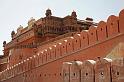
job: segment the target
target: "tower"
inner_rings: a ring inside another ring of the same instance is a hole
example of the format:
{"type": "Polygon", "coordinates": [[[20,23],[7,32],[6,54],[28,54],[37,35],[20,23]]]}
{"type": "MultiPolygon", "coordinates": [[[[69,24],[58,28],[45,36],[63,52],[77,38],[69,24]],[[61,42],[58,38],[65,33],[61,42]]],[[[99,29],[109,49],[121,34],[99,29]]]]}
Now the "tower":
{"type": "Polygon", "coordinates": [[[74,9],[71,15],[72,17],[77,18],[76,11],[75,13],[74,9]]]}
{"type": "Polygon", "coordinates": [[[46,10],[46,14],[45,12],[46,17],[50,17],[52,14],[50,9],[49,8],[46,10]]]}

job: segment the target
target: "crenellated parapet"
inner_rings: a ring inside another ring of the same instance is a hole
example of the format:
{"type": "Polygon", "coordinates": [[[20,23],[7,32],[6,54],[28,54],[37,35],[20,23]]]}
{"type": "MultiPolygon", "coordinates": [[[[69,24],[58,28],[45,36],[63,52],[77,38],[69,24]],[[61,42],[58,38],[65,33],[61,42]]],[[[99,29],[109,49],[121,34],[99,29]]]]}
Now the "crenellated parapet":
{"type": "MultiPolygon", "coordinates": [[[[123,30],[124,24],[123,26],[124,18],[124,10],[122,10],[119,15],[120,16],[115,16],[113,15],[109,16],[106,22],[102,21],[101,20],[98,24],[98,26],[94,25],[90,26],[89,29],[90,30],[84,30],[75,34],[71,36],[65,37],[58,40],[52,41],[51,43],[47,43],[50,45],[45,44],[40,46],[39,44],[37,47],[37,52],[36,52],[29,57],[9,67],[1,72],[1,81],[3,81],[9,79],[13,77],[13,78],[24,73],[32,70],[37,68],[37,69],[51,63],[56,62],[65,58],[67,58],[66,59],[62,61],[66,61],[70,63],[64,63],[63,71],[63,75],[65,75],[63,80],[65,82],[74,82],[80,82],[80,80],[94,82],[100,82],[98,81],[103,80],[106,82],[118,82],[122,79],[123,75],[123,71],[122,68],[124,67],[123,64],[122,60],[117,60],[119,59],[112,61],[111,59],[105,58],[101,59],[99,58],[96,62],[93,60],[87,60],[82,62],[70,62],[70,60],[80,59],[80,60],[84,58],[85,59],[89,58],[89,59],[93,58],[94,60],[94,57],[99,55],[96,52],[91,52],[89,56],[85,55],[87,53],[91,51],[89,50],[93,51],[94,46],[97,50],[99,53],[100,48],[102,49],[106,49],[104,45],[107,43],[111,45],[107,45],[105,46],[109,47],[114,43],[120,42],[124,40],[121,38],[120,37],[124,35],[124,28],[123,30]],[[114,40],[112,43],[108,42],[112,40],[114,40]],[[96,45],[101,45],[101,44],[103,45],[99,47],[96,45]],[[121,66],[117,66],[120,65],[119,61],[120,63],[121,61],[121,66]],[[117,72],[115,69],[117,68],[118,69],[117,72]],[[80,77],[80,74],[82,74],[82,77],[80,77]],[[69,56],[70,58],[70,59],[68,58],[69,56]],[[82,52],[85,51],[84,53],[82,52]],[[113,62],[115,61],[116,63],[113,62]]],[[[101,56],[103,57],[107,55],[100,55],[101,56]]],[[[123,57],[124,55],[122,55],[122,59],[123,57]]],[[[110,50],[107,51],[110,52],[110,50]]]]}
{"type": "MultiPolygon", "coordinates": [[[[88,29],[90,30],[84,30],[78,33],[71,37],[68,37],[58,41],[58,42],[53,43],[53,45],[56,45],[56,49],[59,49],[60,47],[60,50],[57,50],[56,54],[57,53],[59,52],[62,56],[63,54],[63,56],[69,54],[70,52],[70,54],[76,51],[82,50],[93,46],[104,42],[110,39],[114,38],[118,36],[123,35],[123,34],[120,30],[124,27],[120,27],[121,23],[120,24],[120,20],[122,20],[122,19],[116,16],[112,15],[108,18],[107,22],[101,21],[98,23],[98,26],[92,26],[88,29]]],[[[122,11],[119,13],[122,13],[123,9],[122,11]]],[[[124,12],[123,13],[124,15],[124,12]]],[[[47,50],[47,47],[46,48],[47,50]]]]}
{"type": "Polygon", "coordinates": [[[62,71],[63,75],[62,73],[63,77],[62,75],[63,79],[62,82],[102,82],[100,81],[107,82],[122,82],[124,80],[123,76],[124,78],[124,72],[122,71],[124,66],[124,58],[115,59],[115,60],[110,59],[106,58],[101,58],[95,61],[93,60],[77,61],[64,62],[62,66],[62,71]]]}

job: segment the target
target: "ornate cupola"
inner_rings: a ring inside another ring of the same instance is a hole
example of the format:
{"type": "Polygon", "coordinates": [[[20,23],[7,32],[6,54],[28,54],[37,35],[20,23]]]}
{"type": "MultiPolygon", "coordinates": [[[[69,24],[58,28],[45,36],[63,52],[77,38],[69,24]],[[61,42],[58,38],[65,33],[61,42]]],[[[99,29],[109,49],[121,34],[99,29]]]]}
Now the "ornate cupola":
{"type": "Polygon", "coordinates": [[[12,30],[11,35],[12,40],[14,35],[15,35],[15,31],[13,31],[12,30]]]}
{"type": "Polygon", "coordinates": [[[46,17],[50,17],[52,14],[50,9],[49,8],[46,10],[46,14],[45,12],[46,17]]]}
{"type": "Polygon", "coordinates": [[[76,11],[75,13],[74,9],[71,15],[72,17],[77,18],[76,11]]]}
{"type": "Polygon", "coordinates": [[[6,41],[3,41],[3,47],[5,47],[6,43],[6,41]]]}
{"type": "Polygon", "coordinates": [[[32,16],[28,22],[28,28],[32,28],[32,27],[35,22],[35,20],[32,16]]]}

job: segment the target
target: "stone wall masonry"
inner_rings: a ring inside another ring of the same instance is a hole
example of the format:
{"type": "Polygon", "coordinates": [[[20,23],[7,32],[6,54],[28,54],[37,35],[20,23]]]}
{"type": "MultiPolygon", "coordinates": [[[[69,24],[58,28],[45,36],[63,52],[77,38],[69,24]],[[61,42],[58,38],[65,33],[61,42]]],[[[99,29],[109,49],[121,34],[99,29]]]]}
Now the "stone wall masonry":
{"type": "Polygon", "coordinates": [[[81,82],[94,82],[95,78],[95,68],[94,67],[96,63],[96,61],[92,60],[88,60],[84,61],[82,65],[81,71],[80,75],[81,73],[81,82]]]}
{"type": "Polygon", "coordinates": [[[118,59],[113,61],[112,63],[111,72],[112,78],[112,82],[123,82],[124,80],[124,69],[123,71],[124,65],[124,58],[120,58],[118,59]]]}
{"type": "Polygon", "coordinates": [[[119,28],[121,33],[123,33],[124,31],[124,23],[123,25],[124,21],[124,8],[119,14],[119,28]]]}
{"type": "Polygon", "coordinates": [[[70,82],[80,82],[81,80],[80,75],[81,77],[80,73],[81,73],[80,67],[81,69],[82,62],[78,61],[74,61],[70,62],[72,63],[70,66],[70,82]]]}
{"type": "Polygon", "coordinates": [[[69,62],[63,62],[62,68],[63,78],[63,82],[70,82],[70,65],[73,63],[69,62]]]}
{"type": "MultiPolygon", "coordinates": [[[[66,63],[66,69],[68,69],[68,70],[66,70],[67,73],[69,73],[69,75],[68,76],[70,76],[70,78],[68,78],[68,80],[66,79],[65,72],[63,73],[63,82],[123,82],[124,81],[124,71],[123,71],[123,67],[124,67],[124,58],[120,58],[119,59],[118,58],[112,61],[111,59],[108,59],[108,58],[101,58],[95,61],[94,60],[86,60],[82,62],[82,61],[70,61],[70,62],[66,63]],[[70,70],[69,69],[70,69],[70,70]],[[70,80],[69,80],[70,79],[70,80]]],[[[65,69],[64,69],[65,67],[63,67],[62,71],[65,71],[65,69]]],[[[63,66],[65,66],[64,63],[63,66]]]]}
{"type": "MultiPolygon", "coordinates": [[[[39,50],[37,53],[30,57],[0,72],[0,81],[3,82],[18,82],[14,79],[17,79],[17,77],[19,82],[19,77],[20,78],[24,78],[20,80],[20,82],[26,82],[27,79],[27,82],[35,82],[35,80],[31,77],[35,77],[30,75],[32,74],[35,75],[37,70],[40,70],[39,79],[43,80],[41,81],[44,82],[49,82],[47,78],[48,78],[53,75],[49,75],[43,74],[41,73],[47,73],[46,69],[43,69],[45,71],[43,72],[39,68],[44,68],[45,65],[49,64],[54,61],[59,60],[60,60],[63,58],[75,53],[75,55],[77,51],[81,51],[82,53],[87,47],[87,50],[91,50],[89,49],[95,45],[95,44],[100,45],[99,43],[102,42],[111,40],[113,37],[120,36],[124,34],[124,10],[123,10],[119,13],[119,17],[117,16],[112,15],[108,18],[107,22],[101,21],[99,23],[97,27],[91,26],[89,30],[88,31],[84,30],[81,32],[74,35],[74,36],[63,39],[62,41],[56,42],[51,46],[48,46],[44,48],[46,49],[39,50]],[[27,73],[27,75],[25,77],[24,75],[27,73]],[[30,73],[32,71],[34,72],[32,73],[30,73]],[[28,75],[30,76],[27,76],[28,75]],[[32,79],[34,80],[31,80],[32,79]],[[29,80],[31,81],[28,81],[29,80]]],[[[111,64],[111,62],[106,59],[102,59],[100,62],[100,60],[96,61],[96,64],[94,69],[93,69],[87,70],[91,72],[91,70],[93,70],[95,71],[95,80],[92,81],[94,82],[118,82],[116,81],[120,82],[124,81],[123,77],[123,71],[122,67],[119,67],[113,64],[111,64]],[[113,73],[111,69],[115,70],[115,68],[118,68],[119,72],[119,74],[117,71],[117,75],[122,75],[122,76],[118,76],[117,81],[115,79],[113,73]],[[121,70],[121,73],[120,72],[121,70]]],[[[60,73],[61,74],[57,77],[57,76],[55,73],[54,75],[56,78],[53,79],[58,79],[54,82],[60,81],[60,77],[58,77],[63,75],[60,73]]],[[[87,76],[87,72],[86,74],[86,78],[90,78],[90,79],[87,80],[89,81],[94,78],[88,77],[87,76]]],[[[54,71],[61,72],[60,70],[59,67],[54,71]]],[[[84,56],[83,55],[78,58],[82,59],[81,58],[83,59],[84,56]]],[[[91,57],[87,57],[86,59],[90,59],[92,56],[91,57]]],[[[68,57],[67,60],[70,60],[68,57]]],[[[70,59],[73,60],[74,56],[73,58],[70,59]]],[[[71,78],[70,78],[69,82],[70,82],[71,78]]],[[[98,54],[95,55],[98,56],[98,54]]],[[[93,74],[94,72],[92,71],[92,72],[93,74]]],[[[67,82],[67,81],[68,80],[64,81],[67,82]]],[[[81,71],[83,72],[82,69],[81,71]]],[[[59,61],[58,63],[60,63],[59,61]]],[[[86,69],[85,67],[84,69],[86,69]]],[[[62,80],[61,82],[63,82],[62,80]]],[[[118,39],[119,41],[119,38],[118,39]]],[[[52,78],[51,79],[52,81],[52,78]]],[[[81,81],[81,78],[80,79],[81,81]]]]}
{"type": "Polygon", "coordinates": [[[111,76],[111,64],[112,60],[110,59],[105,58],[103,59],[98,59],[100,60],[96,61],[95,70],[95,82],[112,82],[111,79],[112,81],[111,76]]]}
{"type": "Polygon", "coordinates": [[[98,23],[97,30],[98,41],[104,41],[107,37],[108,36],[107,31],[107,27],[106,23],[107,22],[101,21],[98,23]]]}
{"type": "Polygon", "coordinates": [[[112,15],[108,17],[110,18],[107,19],[107,29],[108,37],[111,37],[117,35],[119,32],[119,18],[116,16],[112,15]]]}

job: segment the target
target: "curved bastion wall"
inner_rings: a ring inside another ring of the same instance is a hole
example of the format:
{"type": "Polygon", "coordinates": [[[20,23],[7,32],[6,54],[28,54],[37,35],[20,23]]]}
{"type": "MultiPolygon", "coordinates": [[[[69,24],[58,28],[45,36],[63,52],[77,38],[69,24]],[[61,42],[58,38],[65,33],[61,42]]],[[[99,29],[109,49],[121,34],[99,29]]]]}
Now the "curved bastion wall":
{"type": "MultiPolygon", "coordinates": [[[[110,69],[113,64],[111,65],[106,59],[101,62],[103,64],[102,62],[106,62],[105,65],[105,70],[101,64],[99,67],[99,63],[98,61],[95,68],[91,65],[85,64],[89,66],[93,69],[89,69],[92,74],[93,72],[92,70],[96,70],[94,74],[95,74],[95,78],[91,73],[92,78],[90,79],[87,78],[91,78],[89,77],[82,76],[81,78],[79,74],[76,78],[74,73],[71,77],[74,79],[71,79],[69,75],[67,78],[63,76],[62,68],[63,62],[69,62],[75,60],[83,61],[89,59],[96,59],[96,57],[106,57],[106,56],[118,43],[123,42],[124,42],[124,10],[122,10],[119,14],[119,16],[115,16],[113,15],[109,16],[107,22],[101,21],[99,22],[97,27],[91,26],[92,27],[88,29],[90,30],[83,30],[82,32],[78,33],[73,36],[61,39],[61,40],[53,42],[50,46],[48,45],[42,48],[42,46],[39,46],[37,49],[37,53],[30,57],[0,72],[0,78],[1,82],[40,82],[38,81],[45,82],[51,82],[49,81],[58,82],[67,82],[81,82],[81,79],[84,78],[83,80],[91,82],[101,82],[100,78],[101,79],[104,79],[106,80],[103,82],[120,82],[124,81],[123,78],[124,75],[122,73],[122,78],[121,76],[119,77],[123,79],[118,81],[113,74],[109,73],[109,72],[113,71],[110,69]],[[103,70],[106,76],[107,75],[108,75],[107,79],[105,79],[107,77],[102,76],[103,74],[103,72],[100,72],[102,70],[103,70]],[[99,72],[102,73],[100,74],[102,75],[97,77],[98,74],[99,76],[99,72]]],[[[71,68],[67,69],[70,76],[71,73],[72,72],[76,70],[73,69],[77,69],[77,67],[73,67],[73,65],[71,70],[71,68]]],[[[123,70],[122,69],[121,67],[117,67],[119,70],[123,70]]],[[[77,70],[76,71],[77,72],[82,74],[83,73],[77,70]]],[[[70,64],[66,66],[71,66],[72,64],[70,62],[70,64]]],[[[115,69],[116,67],[116,66],[112,68],[115,69]]],[[[123,54],[122,57],[124,56],[123,54]]],[[[118,71],[117,74],[118,76],[118,71]]]]}

